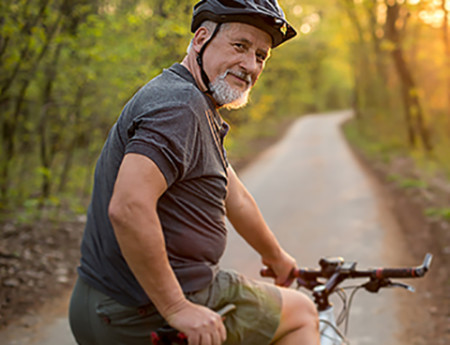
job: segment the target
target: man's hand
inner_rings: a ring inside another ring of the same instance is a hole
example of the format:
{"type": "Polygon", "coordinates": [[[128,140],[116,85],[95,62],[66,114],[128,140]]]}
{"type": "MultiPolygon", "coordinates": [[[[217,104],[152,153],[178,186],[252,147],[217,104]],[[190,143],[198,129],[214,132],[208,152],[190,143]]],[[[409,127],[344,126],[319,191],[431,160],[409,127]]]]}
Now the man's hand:
{"type": "Polygon", "coordinates": [[[221,345],[226,339],[226,330],[221,317],[219,314],[203,306],[184,300],[171,307],[167,312],[165,317],[170,326],[178,330],[187,336],[189,345],[221,345]]]}
{"type": "Polygon", "coordinates": [[[283,250],[282,250],[277,258],[273,259],[269,259],[265,258],[262,259],[263,264],[270,268],[274,272],[276,277],[275,280],[275,285],[287,287],[291,285],[295,278],[291,276],[291,272],[297,267],[296,260],[288,254],[283,250]]]}

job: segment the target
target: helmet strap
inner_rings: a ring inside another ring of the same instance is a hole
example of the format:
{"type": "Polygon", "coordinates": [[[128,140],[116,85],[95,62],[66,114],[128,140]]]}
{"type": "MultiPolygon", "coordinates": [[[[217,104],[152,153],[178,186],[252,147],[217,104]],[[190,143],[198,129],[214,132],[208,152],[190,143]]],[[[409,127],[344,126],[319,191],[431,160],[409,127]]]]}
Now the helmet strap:
{"type": "Polygon", "coordinates": [[[200,50],[198,54],[196,59],[201,71],[201,74],[202,80],[206,87],[206,89],[205,93],[212,95],[213,92],[210,88],[210,80],[206,73],[204,69],[203,62],[203,55],[206,48],[219,31],[222,24],[223,23],[218,23],[209,39],[204,44],[200,50]]]}

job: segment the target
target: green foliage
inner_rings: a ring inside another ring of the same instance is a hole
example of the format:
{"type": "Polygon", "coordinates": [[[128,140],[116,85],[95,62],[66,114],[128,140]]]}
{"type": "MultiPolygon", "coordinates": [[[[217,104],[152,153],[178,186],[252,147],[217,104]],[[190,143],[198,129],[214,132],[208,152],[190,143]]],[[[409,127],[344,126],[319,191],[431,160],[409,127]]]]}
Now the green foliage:
{"type": "MultiPolygon", "coordinates": [[[[191,7],[191,1],[107,1],[91,2],[84,0],[53,0],[41,2],[36,0],[2,2],[0,28],[0,79],[2,114],[0,121],[3,131],[0,154],[0,168],[1,206],[5,209],[21,209],[25,221],[34,217],[32,209],[39,210],[44,205],[46,209],[58,208],[54,201],[61,198],[84,199],[90,188],[93,165],[109,130],[125,103],[137,89],[167,66],[181,58],[188,41],[189,12],[184,10],[191,7]]],[[[68,202],[74,209],[81,210],[77,202],[68,202]]]]}
{"type": "MultiPolygon", "coordinates": [[[[145,83],[173,63],[182,59],[190,38],[190,16],[195,0],[47,0],[8,0],[0,2],[0,103],[2,111],[0,125],[2,129],[0,157],[0,209],[20,211],[20,221],[27,222],[42,216],[57,217],[64,213],[61,209],[70,208],[76,213],[83,212],[91,189],[93,168],[106,136],[127,100],[145,83]]],[[[249,132],[253,138],[275,134],[267,130],[287,116],[297,116],[310,112],[349,107],[352,84],[347,44],[348,22],[342,20],[338,7],[325,1],[308,1],[301,4],[293,0],[283,0],[282,4],[289,19],[298,29],[299,37],[275,50],[259,82],[252,94],[251,104],[244,110],[224,114],[233,126],[228,144],[232,155],[243,151],[239,143],[249,132]]]]}
{"type": "Polygon", "coordinates": [[[45,199],[41,198],[32,198],[25,200],[20,208],[20,212],[16,213],[15,221],[19,224],[32,224],[38,220],[47,219],[58,219],[58,212],[61,201],[59,198],[53,196],[45,199]]]}
{"type": "Polygon", "coordinates": [[[448,208],[429,208],[425,210],[425,215],[428,217],[441,220],[450,221],[450,208],[446,207],[448,208]]]}
{"type": "Polygon", "coordinates": [[[379,160],[386,163],[390,162],[392,158],[405,153],[406,147],[399,136],[392,136],[387,135],[388,130],[379,131],[379,128],[375,128],[371,126],[368,126],[363,122],[353,119],[355,120],[348,121],[343,128],[346,137],[355,147],[359,147],[368,157],[375,160],[379,160]],[[384,135],[380,135],[381,131],[384,135]]]}
{"type": "Polygon", "coordinates": [[[428,187],[426,186],[428,186],[426,182],[419,179],[403,177],[403,176],[393,174],[388,177],[388,180],[395,182],[400,188],[409,189],[423,189],[428,187]]]}

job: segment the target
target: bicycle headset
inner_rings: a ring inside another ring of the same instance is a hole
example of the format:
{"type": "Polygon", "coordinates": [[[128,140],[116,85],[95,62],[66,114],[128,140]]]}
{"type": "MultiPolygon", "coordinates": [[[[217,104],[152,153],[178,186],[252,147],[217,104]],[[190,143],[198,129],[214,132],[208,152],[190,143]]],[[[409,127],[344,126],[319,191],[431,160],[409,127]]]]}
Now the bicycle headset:
{"type": "Polygon", "coordinates": [[[202,0],[194,6],[193,17],[191,27],[192,34],[199,28],[204,21],[208,20],[217,23],[215,30],[207,41],[203,45],[197,57],[197,62],[200,68],[203,82],[207,88],[206,93],[211,94],[209,78],[203,68],[203,54],[206,48],[219,31],[222,24],[229,22],[238,22],[254,26],[269,34],[272,39],[272,48],[276,47],[295,36],[297,31],[288,23],[282,10],[276,0],[202,0]]]}

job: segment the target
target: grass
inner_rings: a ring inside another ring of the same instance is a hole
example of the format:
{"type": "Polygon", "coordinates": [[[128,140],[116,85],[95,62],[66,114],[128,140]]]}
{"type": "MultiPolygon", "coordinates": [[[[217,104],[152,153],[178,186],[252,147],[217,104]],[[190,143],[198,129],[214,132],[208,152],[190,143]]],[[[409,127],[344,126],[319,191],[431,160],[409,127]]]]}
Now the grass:
{"type": "Polygon", "coordinates": [[[388,175],[388,181],[395,183],[398,187],[407,190],[433,190],[436,195],[441,195],[437,204],[430,206],[424,210],[424,214],[430,219],[435,220],[450,221],[450,208],[447,203],[449,198],[442,197],[444,190],[436,190],[436,186],[430,187],[431,178],[438,176],[444,177],[444,183],[450,182],[450,147],[448,139],[434,142],[434,149],[431,154],[419,148],[413,149],[409,149],[403,144],[399,143],[395,136],[383,135],[375,135],[378,133],[386,133],[382,129],[365,125],[360,123],[356,120],[352,120],[344,126],[344,132],[347,138],[352,145],[358,148],[373,162],[381,162],[389,164],[393,159],[401,157],[410,159],[414,164],[414,168],[418,173],[419,178],[408,176],[410,171],[396,172],[388,175]]]}
{"type": "MultiPolygon", "coordinates": [[[[432,176],[438,174],[444,176],[450,181],[450,139],[445,136],[436,136],[434,143],[434,147],[432,152],[426,152],[422,147],[414,148],[408,147],[406,139],[403,133],[395,132],[395,128],[386,128],[382,125],[378,123],[365,123],[355,119],[348,122],[344,127],[344,132],[348,140],[355,146],[362,150],[369,159],[374,159],[388,164],[394,157],[409,157],[424,175],[432,176]]],[[[405,181],[405,186],[414,185],[415,181],[405,181]]]]}
{"type": "Polygon", "coordinates": [[[430,218],[435,219],[441,220],[450,221],[450,208],[448,207],[445,207],[441,208],[427,208],[425,211],[425,215],[430,218]]]}
{"type": "Polygon", "coordinates": [[[407,189],[423,189],[428,187],[428,183],[425,181],[419,179],[411,178],[404,177],[396,174],[392,174],[388,176],[388,180],[396,183],[400,188],[407,189]]]}

